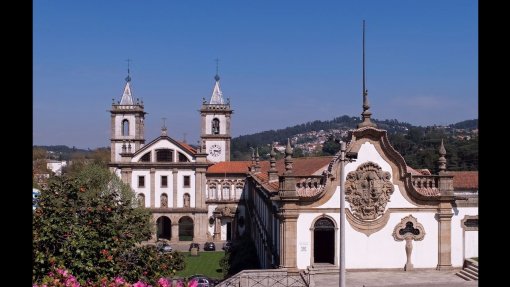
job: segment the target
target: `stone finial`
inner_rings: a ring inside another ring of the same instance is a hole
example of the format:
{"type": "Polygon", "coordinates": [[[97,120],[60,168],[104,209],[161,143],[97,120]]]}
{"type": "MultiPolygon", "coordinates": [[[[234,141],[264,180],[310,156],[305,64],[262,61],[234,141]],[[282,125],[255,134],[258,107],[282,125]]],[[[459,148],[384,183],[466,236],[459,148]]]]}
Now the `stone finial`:
{"type": "Polygon", "coordinates": [[[161,134],[163,136],[167,136],[166,118],[164,116],[162,119],[163,125],[162,123],[161,134]]]}
{"type": "Polygon", "coordinates": [[[288,137],[287,141],[287,145],[285,151],[285,172],[286,176],[288,174],[292,174],[292,165],[293,161],[292,157],[293,153],[293,149],[291,147],[290,140],[288,137]]]}
{"type": "Polygon", "coordinates": [[[446,162],[447,162],[445,157],[446,153],[445,146],[444,148],[443,138],[441,141],[440,149],[439,147],[439,152],[440,156],[438,160],[439,168],[439,172],[443,172],[446,171],[446,162]]]}
{"type": "Polygon", "coordinates": [[[271,146],[270,155],[270,168],[268,172],[269,182],[277,181],[278,179],[278,177],[276,167],[276,153],[274,147],[274,142],[271,146]]]}
{"type": "Polygon", "coordinates": [[[270,170],[276,170],[276,154],[274,146],[274,142],[271,146],[270,153],[270,170]]]}
{"type": "Polygon", "coordinates": [[[260,166],[259,162],[261,161],[259,161],[260,157],[259,156],[258,147],[256,148],[255,159],[255,170],[256,172],[260,171],[260,166]]]}
{"type": "Polygon", "coordinates": [[[255,171],[255,151],[253,147],[250,147],[251,151],[252,151],[251,156],[251,165],[249,169],[251,171],[255,171]]]}

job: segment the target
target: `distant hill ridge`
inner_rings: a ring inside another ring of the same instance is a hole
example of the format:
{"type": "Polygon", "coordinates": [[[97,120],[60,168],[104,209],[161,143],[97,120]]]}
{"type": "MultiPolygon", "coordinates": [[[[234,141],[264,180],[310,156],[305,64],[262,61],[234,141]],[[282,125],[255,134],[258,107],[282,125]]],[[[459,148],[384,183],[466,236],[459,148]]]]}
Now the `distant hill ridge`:
{"type": "MultiPolygon", "coordinates": [[[[392,144],[404,157],[407,164],[416,168],[424,168],[435,169],[437,149],[441,139],[445,140],[449,170],[478,170],[478,119],[467,120],[445,126],[415,126],[406,122],[401,122],[395,119],[380,120],[372,119],[377,125],[379,129],[387,130],[392,144]]],[[[361,120],[358,118],[345,115],[324,121],[317,120],[281,129],[264,131],[232,138],[231,147],[232,160],[246,160],[250,158],[251,152],[250,147],[259,147],[259,151],[263,160],[269,149],[269,144],[273,142],[285,143],[288,138],[294,138],[298,135],[321,130],[343,140],[347,138],[338,136],[339,132],[344,135],[347,130],[354,129],[361,120]]],[[[81,149],[64,145],[45,146],[41,145],[34,145],[33,148],[40,148],[52,152],[55,159],[67,160],[76,155],[87,157],[94,151],[90,149],[81,149]]],[[[301,143],[306,143],[308,139],[313,141],[313,137],[302,137],[297,140],[301,143]]],[[[298,153],[294,156],[304,156],[298,153]]]]}

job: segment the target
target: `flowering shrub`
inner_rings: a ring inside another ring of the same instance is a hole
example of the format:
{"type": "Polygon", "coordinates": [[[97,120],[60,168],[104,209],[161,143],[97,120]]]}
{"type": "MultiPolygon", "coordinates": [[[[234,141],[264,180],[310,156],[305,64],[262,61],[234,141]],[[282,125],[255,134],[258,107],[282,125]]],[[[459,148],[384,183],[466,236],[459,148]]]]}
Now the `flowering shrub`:
{"type": "Polygon", "coordinates": [[[33,262],[33,282],[40,282],[54,266],[65,266],[83,286],[85,281],[98,282],[103,278],[113,278],[120,276],[130,283],[139,280],[155,285],[158,278],[171,276],[185,267],[183,257],[176,253],[168,254],[159,254],[155,248],[138,246],[140,242],[150,239],[152,233],[151,214],[147,209],[138,206],[132,190],[106,168],[95,164],[89,164],[71,176],[56,176],[51,179],[47,188],[42,189],[36,209],[33,214],[33,262]]]}
{"type": "MultiPolygon", "coordinates": [[[[132,284],[127,282],[121,277],[116,277],[112,279],[102,278],[97,282],[88,281],[80,283],[69,271],[63,268],[54,268],[45,276],[44,276],[40,284],[33,284],[32,287],[171,287],[172,285],[171,281],[163,277],[159,278],[154,286],[139,280],[135,283],[132,284]]],[[[198,287],[198,282],[193,279],[186,285],[181,281],[178,282],[176,286],[181,287],[198,287]]]]}

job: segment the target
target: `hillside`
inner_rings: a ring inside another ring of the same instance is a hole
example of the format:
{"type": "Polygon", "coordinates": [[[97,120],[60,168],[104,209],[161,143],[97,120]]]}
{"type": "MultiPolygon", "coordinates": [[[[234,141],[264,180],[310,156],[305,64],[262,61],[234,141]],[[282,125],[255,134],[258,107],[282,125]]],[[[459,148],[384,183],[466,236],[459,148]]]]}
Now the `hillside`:
{"type": "MultiPolygon", "coordinates": [[[[408,165],[417,168],[427,168],[433,171],[436,170],[437,152],[441,139],[444,139],[448,162],[448,170],[478,170],[478,119],[468,120],[446,126],[414,126],[405,122],[400,122],[396,119],[388,120],[373,120],[379,127],[378,128],[387,130],[392,144],[404,157],[408,165]]],[[[265,159],[269,151],[269,143],[276,142],[282,146],[289,137],[295,147],[294,157],[330,154],[338,150],[330,151],[332,143],[339,140],[347,140],[348,130],[355,128],[360,121],[358,117],[341,116],[328,121],[314,121],[282,129],[265,131],[249,135],[243,135],[232,139],[232,160],[245,160],[250,159],[251,153],[250,147],[258,147],[260,156],[265,159]]]]}

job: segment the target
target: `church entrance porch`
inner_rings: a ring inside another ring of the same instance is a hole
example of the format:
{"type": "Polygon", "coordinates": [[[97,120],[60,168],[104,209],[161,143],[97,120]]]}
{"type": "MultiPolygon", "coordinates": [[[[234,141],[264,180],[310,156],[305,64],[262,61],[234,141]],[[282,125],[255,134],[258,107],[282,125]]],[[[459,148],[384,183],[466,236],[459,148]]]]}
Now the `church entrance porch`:
{"type": "Polygon", "coordinates": [[[168,217],[164,216],[162,216],[157,219],[156,223],[157,227],[157,239],[164,239],[171,240],[171,221],[168,217]]]}

